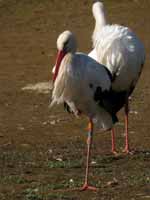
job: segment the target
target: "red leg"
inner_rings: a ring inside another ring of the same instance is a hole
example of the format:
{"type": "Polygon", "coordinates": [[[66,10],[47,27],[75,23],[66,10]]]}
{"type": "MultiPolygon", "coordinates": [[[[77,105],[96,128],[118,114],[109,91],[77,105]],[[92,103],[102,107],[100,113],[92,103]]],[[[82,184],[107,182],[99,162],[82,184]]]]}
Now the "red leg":
{"type": "Polygon", "coordinates": [[[112,153],[117,154],[116,150],[115,141],[115,131],[113,127],[111,130],[112,144],[112,153]]]}
{"type": "MultiPolygon", "coordinates": [[[[89,168],[90,159],[91,149],[92,142],[93,132],[93,124],[92,120],[90,120],[88,126],[88,131],[87,146],[87,155],[86,166],[85,181],[82,187],[80,188],[76,188],[68,189],[69,192],[70,191],[80,191],[78,190],[83,191],[89,190],[94,191],[98,191],[98,188],[95,187],[88,184],[88,180],[89,168]]],[[[67,190],[57,190],[57,192],[60,191],[67,191],[67,190]]]]}
{"type": "Polygon", "coordinates": [[[129,147],[129,141],[128,128],[128,114],[129,110],[128,103],[128,99],[125,105],[125,147],[124,151],[125,153],[129,153],[130,152],[129,147]]]}
{"type": "Polygon", "coordinates": [[[87,154],[86,167],[85,182],[82,188],[81,187],[81,191],[89,190],[96,191],[97,191],[97,188],[89,185],[88,182],[89,166],[90,161],[91,147],[92,143],[93,129],[93,124],[92,120],[90,120],[88,128],[88,132],[87,145],[87,154]]]}

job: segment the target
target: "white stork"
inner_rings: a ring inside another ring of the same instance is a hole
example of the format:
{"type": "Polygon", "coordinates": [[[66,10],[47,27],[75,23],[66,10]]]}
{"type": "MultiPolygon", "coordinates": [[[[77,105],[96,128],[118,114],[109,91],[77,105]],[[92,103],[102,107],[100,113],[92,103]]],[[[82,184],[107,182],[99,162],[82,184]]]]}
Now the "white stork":
{"type": "MultiPolygon", "coordinates": [[[[93,58],[100,63],[106,66],[110,72],[113,78],[112,85],[112,94],[109,102],[113,107],[112,111],[115,115],[123,106],[125,109],[125,135],[126,135],[124,152],[129,153],[130,151],[129,147],[128,134],[128,99],[134,89],[137,82],[139,78],[144,64],[145,58],[145,52],[144,47],[142,43],[132,30],[127,27],[122,26],[118,25],[111,25],[107,24],[106,15],[103,3],[98,0],[94,1],[92,9],[95,20],[95,28],[92,36],[93,46],[93,50],[88,55],[93,58]]],[[[112,152],[116,153],[114,129],[112,129],[112,152]]]]}
{"type": "Polygon", "coordinates": [[[110,108],[107,109],[107,99],[109,99],[109,94],[111,90],[111,75],[105,66],[101,65],[93,59],[86,55],[82,53],[76,53],[77,45],[75,37],[70,31],[65,31],[61,34],[60,34],[57,40],[57,46],[58,52],[55,66],[53,76],[53,80],[54,86],[53,86],[51,106],[55,104],[66,103],[69,107],[69,108],[76,116],[80,116],[81,113],[88,117],[89,121],[88,131],[87,146],[87,162],[86,169],[85,182],[81,190],[91,189],[92,190],[96,190],[96,188],[88,185],[88,181],[89,161],[91,145],[92,142],[93,128],[95,126],[104,130],[112,129],[113,124],[117,121],[117,117],[112,113],[110,108]]]}

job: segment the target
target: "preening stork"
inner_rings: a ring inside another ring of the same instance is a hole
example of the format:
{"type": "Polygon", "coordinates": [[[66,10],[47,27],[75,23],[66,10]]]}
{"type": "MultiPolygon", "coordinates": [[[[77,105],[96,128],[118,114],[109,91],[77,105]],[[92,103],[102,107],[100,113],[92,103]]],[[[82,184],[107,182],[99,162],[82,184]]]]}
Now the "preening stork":
{"type": "MultiPolygon", "coordinates": [[[[117,24],[111,25],[107,24],[106,15],[103,3],[98,0],[94,1],[92,9],[95,20],[95,28],[92,36],[93,46],[93,50],[88,55],[93,58],[100,63],[106,66],[110,72],[112,76],[112,94],[109,100],[108,104],[110,103],[112,107],[112,113],[116,114],[123,106],[125,109],[125,135],[126,135],[124,152],[128,153],[130,149],[129,150],[128,131],[128,99],[134,89],[142,71],[145,59],[145,52],[144,47],[142,43],[133,31],[127,27],[118,25],[117,24]]],[[[114,129],[112,129],[112,152],[116,152],[115,144],[115,140],[114,129]]]]}
{"type": "Polygon", "coordinates": [[[111,129],[113,125],[117,120],[117,118],[114,113],[111,112],[111,108],[110,104],[107,109],[107,102],[109,98],[109,94],[111,91],[111,75],[105,66],[101,65],[93,59],[86,55],[82,53],[76,53],[77,43],[74,34],[69,31],[65,31],[61,34],[60,34],[57,40],[57,46],[58,52],[55,66],[53,76],[53,81],[54,85],[52,93],[52,97],[51,106],[55,104],[66,103],[71,111],[77,116],[83,114],[88,117],[89,121],[88,129],[87,148],[87,163],[86,168],[85,183],[81,189],[82,190],[90,189],[95,190],[96,188],[88,185],[88,177],[90,154],[91,145],[92,141],[93,129],[95,127],[105,130],[111,129]]]}

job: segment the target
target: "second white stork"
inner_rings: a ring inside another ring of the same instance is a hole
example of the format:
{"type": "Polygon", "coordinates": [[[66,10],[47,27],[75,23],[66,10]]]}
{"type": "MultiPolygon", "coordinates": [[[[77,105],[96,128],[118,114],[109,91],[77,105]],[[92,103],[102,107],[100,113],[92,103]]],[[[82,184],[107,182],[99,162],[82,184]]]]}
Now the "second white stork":
{"type": "Polygon", "coordinates": [[[76,39],[73,33],[66,31],[58,36],[57,43],[58,53],[54,70],[53,77],[54,87],[52,93],[52,99],[51,106],[55,104],[66,103],[69,107],[69,108],[75,115],[79,116],[83,114],[87,116],[89,120],[88,132],[87,147],[87,162],[86,171],[85,182],[81,190],[92,189],[90,190],[95,190],[96,188],[88,185],[89,158],[92,140],[93,130],[94,126],[97,126],[102,129],[105,130],[111,129],[113,125],[117,120],[117,117],[107,107],[107,98],[109,98],[109,93],[111,90],[111,75],[108,71],[106,67],[100,64],[93,59],[86,55],[82,53],[76,53],[77,46],[76,39]]]}
{"type": "MultiPolygon", "coordinates": [[[[106,16],[103,3],[98,0],[94,0],[93,7],[92,6],[93,15],[95,19],[95,27],[92,38],[93,44],[94,49],[88,55],[93,58],[103,65],[105,65],[110,72],[113,78],[112,83],[112,93],[108,103],[109,104],[113,105],[112,110],[113,113],[117,113],[122,107],[125,107],[125,129],[126,139],[124,152],[128,153],[130,151],[129,147],[128,136],[128,99],[134,89],[142,71],[145,59],[145,52],[143,44],[133,31],[127,27],[118,25],[117,24],[111,25],[107,24],[106,16]]],[[[114,140],[114,129],[112,129],[112,150],[114,153],[116,152],[114,140]]]]}

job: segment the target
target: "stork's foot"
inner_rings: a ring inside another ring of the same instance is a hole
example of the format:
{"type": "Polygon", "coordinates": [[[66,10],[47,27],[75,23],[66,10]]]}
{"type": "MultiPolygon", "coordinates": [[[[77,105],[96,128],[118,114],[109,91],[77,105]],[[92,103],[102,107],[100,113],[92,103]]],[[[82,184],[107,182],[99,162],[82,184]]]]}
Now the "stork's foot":
{"type": "Polygon", "coordinates": [[[98,191],[98,188],[97,188],[93,186],[91,186],[86,183],[80,188],[80,191],[85,191],[87,190],[96,191],[94,192],[98,191]]]}
{"type": "Polygon", "coordinates": [[[118,156],[119,154],[116,150],[112,150],[112,153],[114,156],[118,156]]]}
{"type": "Polygon", "coordinates": [[[132,155],[136,152],[133,150],[131,150],[127,145],[123,150],[122,152],[128,155],[132,155]]]}
{"type": "Polygon", "coordinates": [[[117,151],[115,145],[112,145],[112,147],[111,151],[113,155],[118,156],[119,153],[117,151]]]}

